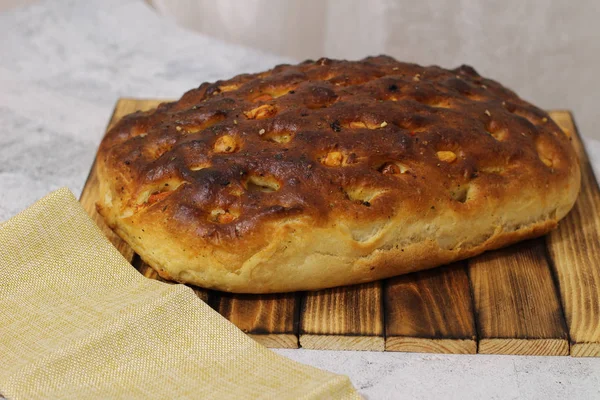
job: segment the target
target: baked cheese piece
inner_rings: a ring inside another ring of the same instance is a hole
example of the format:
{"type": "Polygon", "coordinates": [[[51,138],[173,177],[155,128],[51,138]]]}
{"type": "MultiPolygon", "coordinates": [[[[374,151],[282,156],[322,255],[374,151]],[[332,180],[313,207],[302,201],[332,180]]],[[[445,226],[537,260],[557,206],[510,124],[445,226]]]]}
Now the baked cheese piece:
{"type": "Polygon", "coordinates": [[[175,102],[164,103],[152,111],[129,114],[108,132],[100,147],[97,162],[101,196],[96,206],[111,228],[164,278],[222,291],[260,293],[312,290],[371,281],[441,265],[549,232],[572,208],[580,188],[580,170],[568,136],[544,112],[493,80],[484,78],[468,65],[451,70],[399,62],[385,55],[357,61],[320,60],[280,66],[259,74],[245,74],[192,89],[175,102]]]}

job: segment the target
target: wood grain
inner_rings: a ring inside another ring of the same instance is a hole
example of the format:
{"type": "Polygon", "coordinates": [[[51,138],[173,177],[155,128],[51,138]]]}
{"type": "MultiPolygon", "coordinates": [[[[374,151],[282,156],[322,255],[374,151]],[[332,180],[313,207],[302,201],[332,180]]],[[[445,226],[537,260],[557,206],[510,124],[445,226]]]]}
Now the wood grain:
{"type": "MultiPolygon", "coordinates": [[[[104,219],[96,212],[96,204],[99,194],[99,184],[96,172],[96,163],[95,160],[80,196],[80,202],[88,214],[110,241],[129,262],[132,262],[134,255],[133,250],[105,224],[104,219]]],[[[119,120],[125,115],[140,110],[144,111],[157,106],[162,101],[156,100],[119,99],[116,105],[112,116],[108,124],[107,131],[119,120]]]]}
{"type": "Polygon", "coordinates": [[[294,349],[299,347],[298,342],[298,338],[297,334],[258,334],[248,333],[248,336],[259,343],[268,348],[287,348],[294,349]]]}
{"type": "Polygon", "coordinates": [[[484,354],[499,354],[522,355],[535,355],[540,356],[559,355],[564,356],[569,355],[569,344],[568,340],[562,339],[537,339],[529,338],[525,339],[507,338],[492,338],[490,339],[481,339],[479,343],[479,353],[484,354]]]}
{"type": "Polygon", "coordinates": [[[208,302],[213,308],[243,331],[247,333],[254,339],[267,347],[292,348],[298,348],[297,328],[298,324],[298,309],[300,302],[299,295],[295,293],[289,293],[270,295],[250,295],[212,292],[208,302]]]}
{"type": "Polygon", "coordinates": [[[574,208],[564,220],[560,222],[559,227],[548,235],[548,248],[551,258],[569,331],[571,346],[571,356],[600,356],[600,191],[582,141],[577,131],[571,114],[566,111],[556,111],[549,114],[566,133],[571,136],[573,145],[579,157],[582,175],[582,188],[574,208]]]}
{"type": "Polygon", "coordinates": [[[394,337],[386,338],[386,351],[408,352],[425,353],[452,354],[477,354],[477,341],[474,339],[459,339],[455,338],[449,339],[427,338],[403,337],[394,337]]]}
{"type": "Polygon", "coordinates": [[[545,243],[543,238],[523,242],[498,251],[489,252],[469,260],[469,274],[472,286],[478,332],[480,353],[509,354],[568,355],[568,335],[560,304],[546,257],[545,243]]]}
{"type": "Polygon", "coordinates": [[[469,282],[464,261],[432,270],[415,273],[387,280],[384,286],[384,298],[386,341],[386,350],[391,351],[429,352],[468,354],[474,354],[477,350],[476,334],[469,282]]]}
{"type": "Polygon", "coordinates": [[[300,339],[301,346],[306,349],[323,350],[349,350],[372,351],[384,351],[384,342],[383,337],[373,336],[364,336],[330,335],[325,335],[301,334],[300,339]]]}
{"type": "Polygon", "coordinates": [[[305,348],[316,349],[376,350],[383,351],[385,346],[384,335],[382,295],[382,281],[365,284],[335,288],[314,292],[307,292],[302,302],[300,324],[300,345],[305,348]]]}

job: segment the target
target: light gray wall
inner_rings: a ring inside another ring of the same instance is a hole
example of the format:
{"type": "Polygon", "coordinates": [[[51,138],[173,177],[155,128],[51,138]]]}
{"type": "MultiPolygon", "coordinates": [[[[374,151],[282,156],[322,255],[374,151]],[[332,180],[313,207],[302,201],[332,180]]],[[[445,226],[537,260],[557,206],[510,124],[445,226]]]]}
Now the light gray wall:
{"type": "Polygon", "coordinates": [[[546,1],[506,0],[501,1],[375,0],[366,1],[304,0],[279,1],[273,0],[151,0],[158,11],[176,20],[186,27],[234,42],[256,47],[300,60],[322,56],[355,59],[374,54],[387,53],[401,60],[452,67],[465,63],[473,65],[481,74],[495,79],[512,88],[524,98],[544,108],[568,108],[573,110],[584,135],[600,138],[600,130],[596,126],[596,108],[600,100],[600,82],[596,74],[600,67],[600,0],[546,1]]]}

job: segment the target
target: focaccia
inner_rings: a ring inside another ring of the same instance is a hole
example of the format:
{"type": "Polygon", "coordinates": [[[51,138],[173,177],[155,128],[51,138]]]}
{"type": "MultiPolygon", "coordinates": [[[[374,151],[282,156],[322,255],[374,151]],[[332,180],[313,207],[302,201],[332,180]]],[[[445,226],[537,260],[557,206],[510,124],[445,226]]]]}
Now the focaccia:
{"type": "Polygon", "coordinates": [[[294,65],[281,65],[263,73],[239,75],[229,80],[206,83],[184,94],[179,101],[161,104],[156,110],[129,114],[108,132],[100,147],[97,162],[101,195],[96,207],[110,227],[164,278],[223,291],[257,293],[309,290],[366,282],[441,265],[549,232],[572,208],[580,188],[580,170],[568,136],[544,112],[493,80],[483,78],[469,65],[450,70],[435,66],[423,67],[380,56],[357,61],[317,60],[294,65]]]}

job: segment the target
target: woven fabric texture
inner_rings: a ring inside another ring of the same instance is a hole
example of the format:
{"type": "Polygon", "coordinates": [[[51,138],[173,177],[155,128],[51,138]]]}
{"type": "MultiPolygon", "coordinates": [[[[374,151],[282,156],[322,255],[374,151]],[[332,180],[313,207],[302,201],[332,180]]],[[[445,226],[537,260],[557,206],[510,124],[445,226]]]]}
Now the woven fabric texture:
{"type": "Polygon", "coordinates": [[[337,398],[350,399],[359,398],[348,378],[294,362],[270,351],[252,340],[198,298],[191,289],[183,285],[172,285],[144,278],[114,248],[90,219],[69,190],[59,189],[0,226],[0,354],[4,365],[0,372],[0,393],[11,399],[58,398],[221,398],[252,399],[259,398],[296,399],[337,398]]]}

